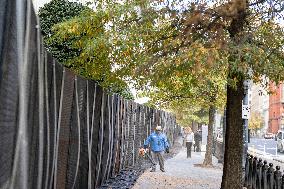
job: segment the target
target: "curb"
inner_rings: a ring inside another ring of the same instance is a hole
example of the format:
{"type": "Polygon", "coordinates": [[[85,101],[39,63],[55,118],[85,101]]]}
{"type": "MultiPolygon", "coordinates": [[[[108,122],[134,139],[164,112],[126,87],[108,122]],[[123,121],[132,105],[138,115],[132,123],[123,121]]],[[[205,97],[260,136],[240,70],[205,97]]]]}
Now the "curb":
{"type": "Polygon", "coordinates": [[[268,157],[270,156],[266,157],[265,156],[265,154],[261,153],[263,152],[256,149],[252,150],[250,147],[247,152],[250,154],[254,155],[255,154],[266,158],[266,159],[276,161],[280,163],[284,163],[284,159],[281,159],[273,157],[268,157]]]}
{"type": "Polygon", "coordinates": [[[278,159],[273,158],[273,160],[281,163],[284,163],[284,160],[278,159]]]}

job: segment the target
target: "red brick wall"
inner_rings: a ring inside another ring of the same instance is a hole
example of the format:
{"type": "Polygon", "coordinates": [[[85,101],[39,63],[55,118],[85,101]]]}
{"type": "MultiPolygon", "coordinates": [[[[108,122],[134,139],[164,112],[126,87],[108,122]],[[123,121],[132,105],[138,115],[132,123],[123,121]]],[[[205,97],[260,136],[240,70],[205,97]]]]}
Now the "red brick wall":
{"type": "Polygon", "coordinates": [[[283,112],[284,112],[283,107],[281,100],[281,94],[282,84],[275,86],[274,84],[270,84],[270,91],[271,89],[275,91],[275,93],[270,95],[269,98],[269,121],[268,132],[277,133],[277,132],[281,127],[281,116],[283,112]]]}

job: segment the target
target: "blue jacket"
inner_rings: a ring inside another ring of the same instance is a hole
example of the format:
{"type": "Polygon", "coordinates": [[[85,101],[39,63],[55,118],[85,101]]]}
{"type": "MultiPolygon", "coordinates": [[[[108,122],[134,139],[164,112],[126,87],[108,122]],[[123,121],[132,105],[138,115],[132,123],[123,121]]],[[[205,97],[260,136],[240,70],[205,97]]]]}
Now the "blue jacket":
{"type": "Polygon", "coordinates": [[[151,147],[151,149],[152,151],[157,152],[165,151],[166,148],[169,148],[169,146],[166,135],[162,133],[158,134],[155,132],[153,132],[146,140],[144,144],[144,147],[148,147],[149,143],[151,147]]]}

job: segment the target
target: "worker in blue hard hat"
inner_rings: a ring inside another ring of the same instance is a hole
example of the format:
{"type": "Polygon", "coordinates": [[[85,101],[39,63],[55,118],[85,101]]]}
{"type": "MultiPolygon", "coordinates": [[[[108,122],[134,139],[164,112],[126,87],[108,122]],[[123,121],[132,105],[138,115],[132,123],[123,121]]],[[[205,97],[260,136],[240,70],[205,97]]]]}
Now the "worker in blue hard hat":
{"type": "Polygon", "coordinates": [[[156,167],[157,161],[159,162],[160,170],[163,172],[165,172],[164,165],[164,156],[163,158],[164,152],[169,153],[169,146],[168,141],[166,135],[162,132],[162,128],[161,126],[157,126],[155,129],[155,133],[154,131],[146,140],[144,144],[144,148],[146,149],[150,145],[151,152],[153,160],[156,162],[152,167],[151,173],[152,172],[156,171],[156,167]]]}

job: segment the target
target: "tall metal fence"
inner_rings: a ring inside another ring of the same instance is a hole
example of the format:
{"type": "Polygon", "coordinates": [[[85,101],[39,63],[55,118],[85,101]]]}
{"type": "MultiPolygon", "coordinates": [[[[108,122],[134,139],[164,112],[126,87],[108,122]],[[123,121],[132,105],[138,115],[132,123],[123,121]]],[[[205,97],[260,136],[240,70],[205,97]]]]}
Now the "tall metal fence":
{"type": "Polygon", "coordinates": [[[138,149],[143,143],[146,138],[158,124],[162,126],[172,145],[179,131],[175,119],[171,114],[150,108],[122,98],[118,94],[111,95],[107,93],[93,81],[87,80],[75,75],[69,70],[57,63],[43,48],[37,18],[33,10],[31,1],[13,0],[1,1],[0,14],[5,16],[0,17],[0,39],[1,45],[0,58],[0,188],[27,189],[36,188],[41,189],[60,188],[94,188],[99,186],[107,179],[116,175],[120,170],[139,164],[138,149]]]}

